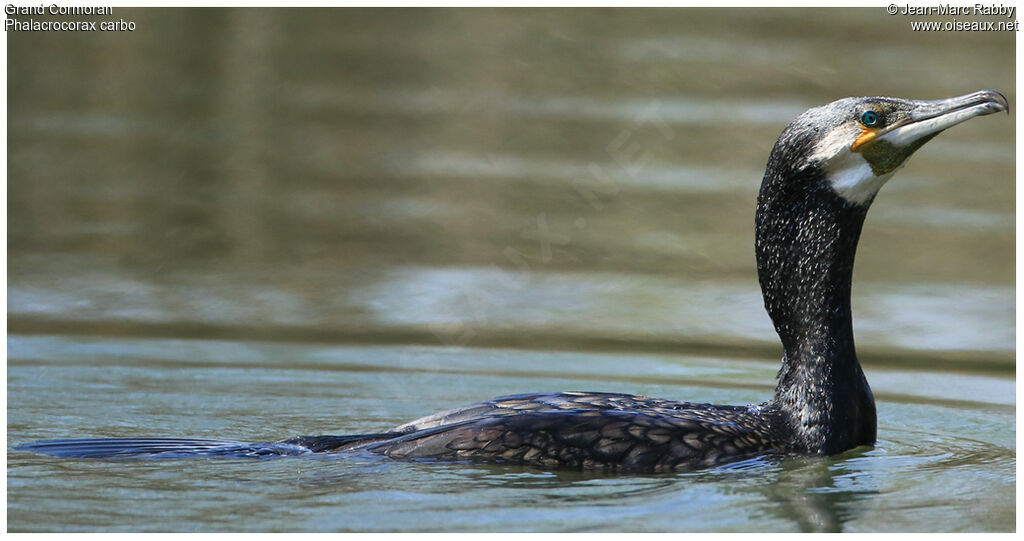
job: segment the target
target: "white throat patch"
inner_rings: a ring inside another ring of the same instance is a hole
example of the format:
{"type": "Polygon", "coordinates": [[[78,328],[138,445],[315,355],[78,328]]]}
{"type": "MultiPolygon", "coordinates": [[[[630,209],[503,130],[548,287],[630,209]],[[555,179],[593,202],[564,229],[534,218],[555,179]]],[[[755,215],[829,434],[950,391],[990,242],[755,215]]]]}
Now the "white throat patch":
{"type": "Polygon", "coordinates": [[[883,175],[876,176],[867,160],[861,154],[844,150],[841,155],[825,165],[825,171],[831,187],[842,197],[851,203],[861,205],[869,203],[881,188],[893,175],[899,168],[883,175]]]}
{"type": "Polygon", "coordinates": [[[862,154],[850,151],[849,146],[861,131],[855,124],[851,124],[833,130],[818,142],[809,159],[813,161],[819,161],[833,190],[850,203],[861,205],[868,204],[881,188],[892,176],[895,170],[877,177],[862,154]]]}

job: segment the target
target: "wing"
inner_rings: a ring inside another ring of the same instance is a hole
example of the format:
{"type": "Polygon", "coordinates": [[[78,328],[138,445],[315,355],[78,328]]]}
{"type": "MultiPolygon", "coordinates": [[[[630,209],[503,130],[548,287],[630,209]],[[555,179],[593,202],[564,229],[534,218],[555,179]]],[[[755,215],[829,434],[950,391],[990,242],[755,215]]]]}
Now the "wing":
{"type": "Polygon", "coordinates": [[[394,428],[392,432],[408,433],[485,417],[516,415],[530,412],[549,411],[626,410],[633,411],[649,410],[714,409],[746,409],[745,407],[725,406],[716,407],[711,405],[680,402],[616,393],[574,392],[540,393],[505,396],[445,411],[421,418],[394,428]]]}
{"type": "Polygon", "coordinates": [[[530,411],[509,415],[494,415],[426,429],[369,446],[367,450],[397,458],[429,458],[445,460],[483,460],[543,466],[591,469],[668,471],[712,466],[769,452],[775,448],[770,436],[771,429],[764,417],[716,409],[704,410],[671,410],[671,416],[664,410],[625,410],[595,407],[590,409],[530,411]]]}

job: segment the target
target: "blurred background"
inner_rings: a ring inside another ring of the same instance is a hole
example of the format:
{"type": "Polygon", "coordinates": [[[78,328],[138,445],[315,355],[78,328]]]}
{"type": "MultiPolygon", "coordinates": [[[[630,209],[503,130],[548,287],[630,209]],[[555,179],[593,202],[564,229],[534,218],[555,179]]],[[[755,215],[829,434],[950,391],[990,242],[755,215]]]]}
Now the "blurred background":
{"type": "MultiPolygon", "coordinates": [[[[781,349],[760,300],[753,254],[754,203],[768,153],[785,124],[805,109],[846,96],[879,95],[935,100],[989,87],[1002,91],[1016,108],[1014,32],[911,32],[910,18],[885,16],[883,9],[114,9],[114,17],[136,22],[134,32],[8,32],[8,442],[48,437],[165,435],[270,440],[306,433],[375,431],[438,410],[502,394],[573,389],[618,391],[700,401],[760,402],[770,397],[781,349]]],[[[595,488],[588,505],[607,496],[631,512],[608,524],[608,511],[579,513],[579,480],[558,477],[546,487],[557,511],[523,508],[528,524],[492,513],[509,495],[486,491],[475,513],[456,501],[428,501],[435,515],[398,513],[426,505],[375,487],[364,500],[324,490],[334,514],[271,517],[257,511],[279,504],[256,498],[225,520],[223,504],[253,465],[197,466],[226,476],[200,490],[186,473],[169,484],[166,466],[142,466],[120,491],[85,497],[111,484],[109,468],[13,455],[8,464],[10,529],[686,529],[870,530],[881,522],[916,530],[1013,529],[1015,119],[990,116],[955,127],[924,147],[879,195],[865,225],[855,274],[854,309],[858,348],[881,406],[880,453],[907,461],[853,463],[874,475],[866,502],[844,492],[815,507],[760,508],[763,498],[726,484],[713,512],[694,499],[693,484],[668,484],[624,502],[615,481],[595,488]],[[114,513],[118,501],[146,499],[157,486],[182,498],[168,515],[114,513]],[[962,513],[889,515],[894,509],[940,507],[959,490],[975,499],[962,513]],[[957,456],[952,473],[936,486],[933,457],[957,456]],[[669,517],[651,510],[652,501],[669,499],[677,511],[669,517]]],[[[406,464],[386,470],[405,493],[464,492],[479,475],[446,471],[448,483],[406,464]]],[[[775,464],[762,472],[776,502],[806,496],[804,482],[782,491],[775,464]]],[[[299,466],[279,465],[261,479],[294,479],[299,466]]]]}

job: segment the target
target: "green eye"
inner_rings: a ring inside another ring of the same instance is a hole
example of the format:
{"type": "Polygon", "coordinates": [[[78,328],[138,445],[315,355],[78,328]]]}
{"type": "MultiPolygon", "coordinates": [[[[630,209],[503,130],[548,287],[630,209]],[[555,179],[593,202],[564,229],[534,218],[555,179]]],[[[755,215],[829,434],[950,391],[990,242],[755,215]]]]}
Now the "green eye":
{"type": "Polygon", "coordinates": [[[874,111],[869,111],[863,112],[860,118],[860,123],[866,127],[874,127],[880,123],[880,118],[878,114],[874,111]]]}

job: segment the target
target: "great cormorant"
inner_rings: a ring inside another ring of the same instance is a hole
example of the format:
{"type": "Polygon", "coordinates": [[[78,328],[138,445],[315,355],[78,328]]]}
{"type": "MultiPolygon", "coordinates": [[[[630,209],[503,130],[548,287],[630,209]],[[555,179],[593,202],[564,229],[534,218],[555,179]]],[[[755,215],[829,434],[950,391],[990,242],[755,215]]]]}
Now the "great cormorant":
{"type": "Polygon", "coordinates": [[[221,440],[149,439],[46,440],[16,448],[65,457],[119,457],[266,456],[351,451],[362,451],[396,458],[491,461],[551,467],[622,470],[667,470],[706,467],[769,453],[827,455],[876,442],[876,415],[874,399],[855,353],[850,300],[855,251],[863,222],[876,193],[912,153],[943,130],[973,117],[1009,110],[1006,98],[998,91],[986,90],[945,100],[923,101],[879,97],[842,99],[804,112],[785,128],[770,154],[759,194],[755,219],[757,269],[765,306],[783,343],[784,355],[774,397],[760,405],[720,406],[608,393],[570,392],[507,396],[435,414],[378,434],[339,436],[305,436],[272,443],[254,444],[221,440]]]}

